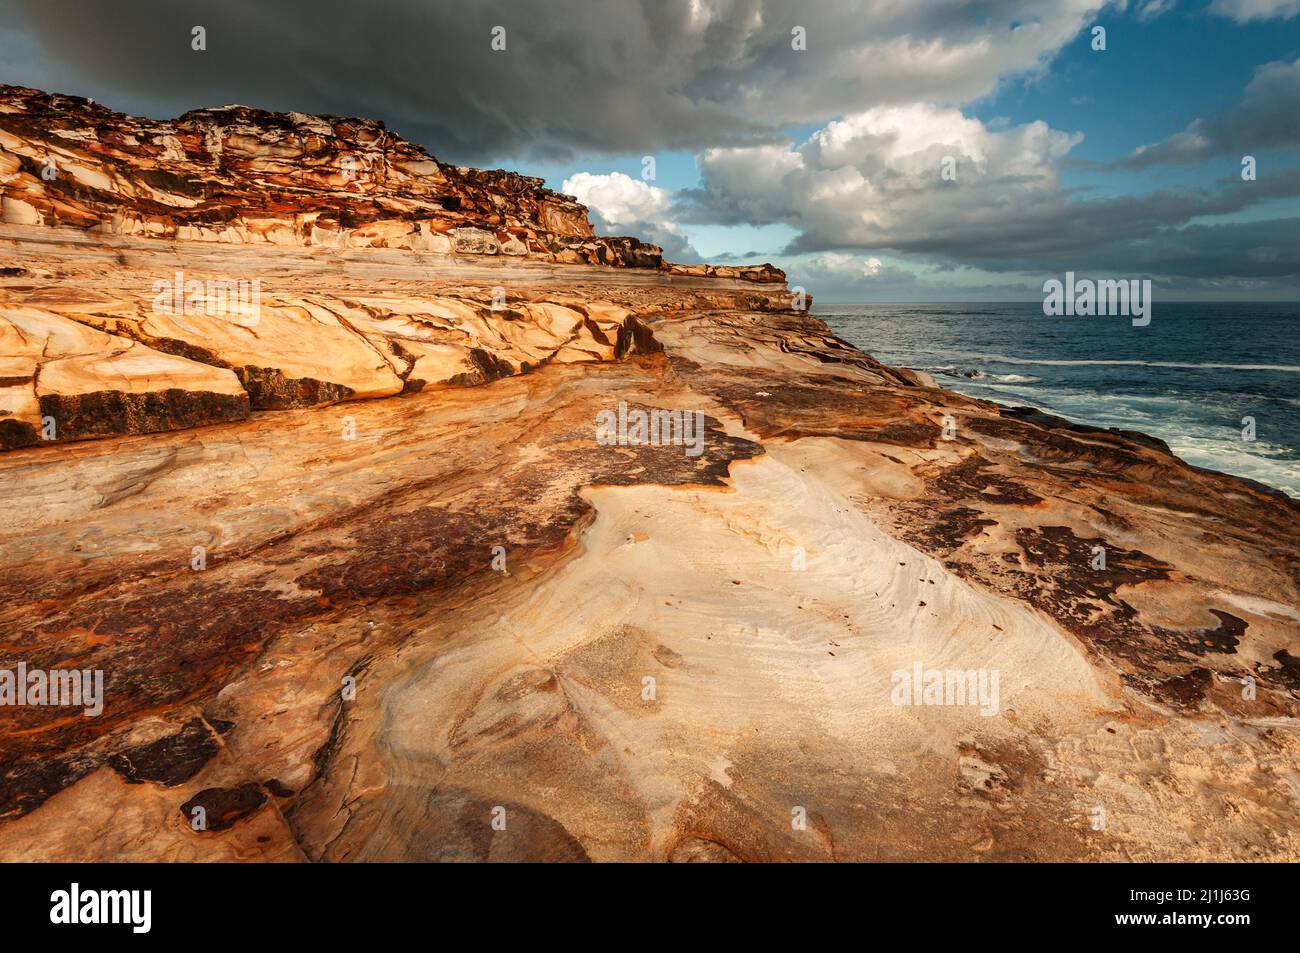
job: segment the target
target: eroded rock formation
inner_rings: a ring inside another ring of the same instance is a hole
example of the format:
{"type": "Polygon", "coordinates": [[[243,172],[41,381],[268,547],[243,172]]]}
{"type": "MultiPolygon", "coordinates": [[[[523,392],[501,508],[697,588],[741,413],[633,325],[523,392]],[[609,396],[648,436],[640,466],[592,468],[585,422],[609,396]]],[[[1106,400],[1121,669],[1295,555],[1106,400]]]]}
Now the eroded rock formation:
{"type": "Polygon", "coordinates": [[[596,237],[583,206],[570,197],[544,188],[540,179],[502,170],[482,170],[445,164],[373,120],[263,111],[241,106],[194,110],[167,122],[128,117],[86,99],[0,85],[0,222],[11,224],[77,227],[94,233],[237,244],[268,244],[326,248],[393,248],[438,255],[499,256],[665,270],[677,273],[783,283],[785,277],[771,266],[745,267],[664,264],[661,249],[631,237],[596,237]]]}
{"type": "Polygon", "coordinates": [[[550,242],[592,242],[582,209],[518,176],[447,169],[373,123],[209,109],[155,125],[61,98],[10,89],[1,121],[7,222],[0,232],[0,576],[0,669],[102,671],[103,712],[40,704],[0,706],[0,859],[314,860],[1298,859],[1300,514],[1294,501],[1243,481],[1187,467],[1158,442],[966,398],[860,353],[792,304],[782,280],[697,269],[565,263],[550,242]],[[898,695],[897,674],[919,669],[997,673],[998,696],[950,706],[898,695]],[[697,443],[603,439],[598,420],[630,409],[702,416],[697,443]],[[178,270],[191,282],[258,281],[260,299],[193,311],[155,307],[178,270]],[[427,223],[429,235],[469,228],[526,246],[525,254],[430,253],[411,244],[427,223]],[[61,146],[59,190],[40,185],[36,143],[61,146]],[[330,169],[350,149],[373,178],[340,184],[330,169]],[[349,240],[317,244],[296,216],[314,214],[349,240]],[[234,231],[203,235],[221,204],[234,231]],[[393,243],[352,240],[378,224],[393,243]]]}

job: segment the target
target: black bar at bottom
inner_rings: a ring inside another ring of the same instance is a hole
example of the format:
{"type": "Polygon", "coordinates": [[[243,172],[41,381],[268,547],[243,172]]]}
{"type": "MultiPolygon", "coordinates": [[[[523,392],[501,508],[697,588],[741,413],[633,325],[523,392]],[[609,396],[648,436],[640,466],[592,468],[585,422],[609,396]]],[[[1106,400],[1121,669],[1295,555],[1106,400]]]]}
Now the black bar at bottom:
{"type": "Polygon", "coordinates": [[[1134,935],[1186,939],[1193,933],[1218,942],[1277,933],[1289,927],[1296,870],[1292,865],[1176,864],[1134,865],[788,865],[748,871],[672,871],[649,865],[611,865],[610,869],[467,865],[0,865],[0,893],[5,899],[7,941],[31,935],[80,939],[113,934],[128,943],[159,941],[358,942],[372,929],[421,931],[435,925],[446,940],[457,921],[494,941],[514,935],[536,942],[552,929],[579,930],[609,940],[625,929],[648,939],[682,937],[688,929],[722,930],[733,940],[751,931],[757,938],[780,926],[820,933],[836,923],[862,938],[909,923],[930,937],[966,929],[1031,939],[1134,935]]]}

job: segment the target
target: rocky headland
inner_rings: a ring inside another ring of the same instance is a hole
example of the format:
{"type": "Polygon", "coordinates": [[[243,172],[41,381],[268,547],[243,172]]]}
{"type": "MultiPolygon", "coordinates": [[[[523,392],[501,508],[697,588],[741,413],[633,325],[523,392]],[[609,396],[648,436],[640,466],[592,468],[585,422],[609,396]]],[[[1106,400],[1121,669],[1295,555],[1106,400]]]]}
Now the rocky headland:
{"type": "Polygon", "coordinates": [[[803,307],[777,269],[674,265],[637,238],[595,236],[583,206],[526,176],[445,165],[375,121],[214,107],[164,122],[132,118],[76,98],[0,86],[0,672],[102,672],[102,711],[38,702],[0,704],[0,860],[1300,860],[1300,506],[1276,491],[1183,464],[1159,441],[959,396],[917,372],[885,366],[839,339],[803,307]],[[979,703],[900,690],[900,677],[937,671],[978,673],[979,703]]]}

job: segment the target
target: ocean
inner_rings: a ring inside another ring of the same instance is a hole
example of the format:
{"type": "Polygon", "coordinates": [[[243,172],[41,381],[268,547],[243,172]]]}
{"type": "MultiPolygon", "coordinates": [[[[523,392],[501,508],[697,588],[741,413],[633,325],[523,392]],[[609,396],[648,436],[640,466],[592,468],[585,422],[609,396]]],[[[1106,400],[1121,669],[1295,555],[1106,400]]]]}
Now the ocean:
{"type": "Polygon", "coordinates": [[[1140,431],[1164,440],[1178,456],[1191,464],[1247,477],[1300,498],[1300,305],[1292,303],[1163,303],[1156,300],[1150,326],[1133,328],[1128,317],[1046,317],[1040,303],[906,304],[814,304],[813,311],[841,337],[885,363],[928,371],[947,389],[1008,405],[1030,405],[1080,423],[1140,431]],[[1255,440],[1243,440],[1243,417],[1254,417],[1255,440]]]}

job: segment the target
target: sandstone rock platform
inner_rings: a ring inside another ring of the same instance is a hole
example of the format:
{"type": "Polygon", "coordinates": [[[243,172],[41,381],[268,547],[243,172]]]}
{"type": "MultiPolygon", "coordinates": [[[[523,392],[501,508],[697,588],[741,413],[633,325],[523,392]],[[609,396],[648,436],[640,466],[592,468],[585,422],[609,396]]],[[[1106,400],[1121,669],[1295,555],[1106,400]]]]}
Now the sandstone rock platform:
{"type": "MultiPolygon", "coordinates": [[[[1300,506],[1280,493],[1183,464],[1159,442],[962,397],[909,370],[885,366],[835,336],[770,276],[564,261],[536,236],[582,232],[569,202],[490,175],[420,166],[373,125],[342,119],[318,133],[373,145],[363,169],[384,161],[472,189],[512,196],[496,227],[528,229],[526,255],[439,252],[402,245],[226,240],[77,221],[147,187],[160,207],[203,201],[119,145],[136,127],[93,111],[68,142],[82,185],[56,198],[22,177],[4,185],[13,212],[0,227],[0,668],[102,670],[104,710],[94,718],[53,706],[0,706],[0,858],[78,860],[1299,860],[1300,506]],[[897,704],[894,674],[914,668],[998,672],[997,706],[897,704]],[[602,441],[596,421],[620,407],[701,415],[700,446],[602,441]],[[157,284],[183,279],[259,282],[259,307],[170,314],[153,307],[157,284]]],[[[211,110],[181,118],[156,142],[158,162],[220,145],[227,198],[246,220],[310,205],[294,188],[325,189],[308,132],[323,120],[211,110]]],[[[72,107],[56,100],[46,121],[9,108],[0,145],[30,171],[36,152],[72,107]]],[[[408,219],[362,203],[369,226],[408,219]]],[[[429,205],[416,218],[453,223],[429,205]]]]}

